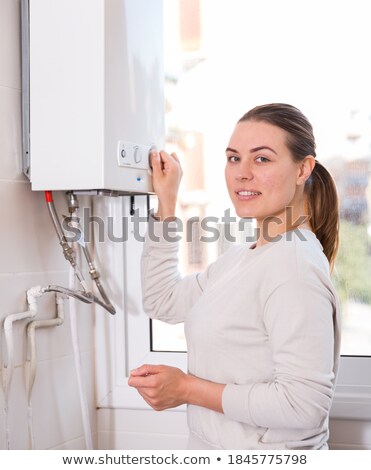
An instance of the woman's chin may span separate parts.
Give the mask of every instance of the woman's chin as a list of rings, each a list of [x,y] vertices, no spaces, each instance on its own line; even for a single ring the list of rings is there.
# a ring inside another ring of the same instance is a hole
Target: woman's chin
[[[238,217],[243,218],[256,218],[256,216],[253,212],[245,210],[238,210],[238,208],[234,208],[236,209],[236,213]]]

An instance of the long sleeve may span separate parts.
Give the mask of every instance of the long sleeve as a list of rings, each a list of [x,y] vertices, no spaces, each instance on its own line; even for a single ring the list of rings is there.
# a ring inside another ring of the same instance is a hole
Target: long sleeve
[[[204,285],[207,281],[208,269],[203,273],[194,274],[182,277],[178,269],[178,255],[179,243],[176,239],[176,232],[177,226],[176,222],[155,222],[151,221],[145,239],[141,262],[141,274],[144,311],[151,317],[170,323],[176,323],[183,322],[187,313],[202,294]]]
[[[265,428],[318,429],[328,416],[332,400],[338,350],[334,350],[334,339],[337,327],[334,318],[336,302],[331,293],[324,285],[297,279],[288,281],[277,287],[267,300],[264,313],[264,320],[273,361],[273,380],[266,383],[253,383],[244,385],[228,384],[223,392],[223,411],[228,418],[254,426]]]

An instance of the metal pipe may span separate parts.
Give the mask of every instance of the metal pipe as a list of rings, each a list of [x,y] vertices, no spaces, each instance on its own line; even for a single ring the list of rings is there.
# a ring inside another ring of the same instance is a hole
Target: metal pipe
[[[85,258],[89,267],[89,273],[91,278],[95,283],[98,290],[104,302],[105,303],[97,302],[112,314],[116,313],[115,309],[108,297],[102,284],[100,280],[100,275],[99,271],[95,268],[94,262],[91,256],[88,248],[85,242],[82,243],[80,242]],[[67,192],[67,196],[69,211],[72,215],[77,210],[79,206],[77,197],[71,192]],[[80,232],[80,240],[84,240],[84,235],[80,226],[78,222],[79,221],[78,217],[75,217],[74,225]]]
[[[100,281],[100,275],[96,268],[90,255],[90,253],[86,245],[82,247],[83,251],[84,254],[89,267],[89,271],[91,278],[95,283],[98,290],[102,298],[107,306],[109,306],[111,310],[115,313],[115,310],[106,293]]]
[[[54,205],[53,196],[51,191],[45,191],[45,196],[50,215],[61,246],[65,257],[72,267],[76,276],[84,291],[77,291],[58,286],[50,285],[42,290],[45,292],[58,292],[82,301],[86,303],[96,303],[112,314],[117,313],[104,290],[102,285],[99,280],[100,276],[94,265],[89,252],[85,244],[81,244],[89,266],[89,272],[91,277],[95,282],[99,292],[101,294],[103,301],[94,295],[89,289],[78,265],[76,259],[76,255],[74,250],[68,243]],[[67,192],[69,212],[73,214],[79,206],[77,198],[71,191]],[[74,224],[80,231],[82,236],[83,233],[76,220]]]
[[[73,250],[69,244],[66,238],[60,221],[57,215],[51,191],[45,191],[45,195],[48,208],[53,224],[59,240],[59,242],[62,248],[65,259],[70,263],[74,270],[75,274],[79,281],[84,291],[89,292],[88,287],[79,267],[76,262],[75,254]]]

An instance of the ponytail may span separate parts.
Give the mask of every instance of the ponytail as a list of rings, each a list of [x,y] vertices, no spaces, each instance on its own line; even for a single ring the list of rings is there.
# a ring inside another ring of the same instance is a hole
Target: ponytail
[[[339,204],[336,186],[334,181],[331,175],[323,165],[316,161],[316,164],[309,179],[306,184],[307,199],[310,218],[311,227],[322,246],[325,254],[330,264],[331,272],[333,269],[339,245]]]

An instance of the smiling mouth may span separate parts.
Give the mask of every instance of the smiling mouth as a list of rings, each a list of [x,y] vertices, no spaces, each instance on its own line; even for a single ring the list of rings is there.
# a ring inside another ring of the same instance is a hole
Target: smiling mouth
[[[261,193],[260,192],[250,191],[238,191],[236,192],[237,196],[244,197],[249,197],[261,195]]]

